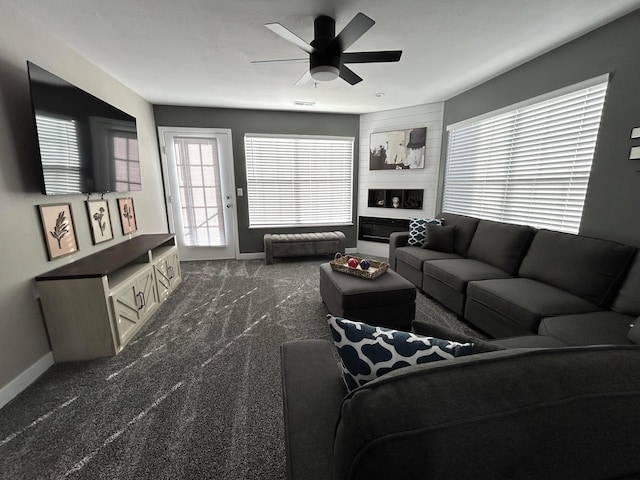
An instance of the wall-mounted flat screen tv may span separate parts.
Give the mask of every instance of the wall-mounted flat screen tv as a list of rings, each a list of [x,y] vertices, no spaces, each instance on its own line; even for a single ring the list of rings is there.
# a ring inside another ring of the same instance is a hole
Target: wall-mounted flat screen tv
[[[28,68],[32,107],[36,126],[42,171],[42,191],[45,195],[84,193],[124,192],[141,190],[141,178],[136,123],[135,118],[31,62],[27,62]]]

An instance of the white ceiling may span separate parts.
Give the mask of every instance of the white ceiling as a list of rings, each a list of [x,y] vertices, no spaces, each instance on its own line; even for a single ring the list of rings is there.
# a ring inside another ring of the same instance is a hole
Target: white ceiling
[[[364,113],[445,100],[631,11],[640,7],[640,0],[341,0],[17,0],[20,9],[106,72],[152,103],[161,104],[353,113]],[[305,53],[264,27],[265,23],[278,22],[308,42],[313,38],[313,18],[324,13],[335,18],[338,33],[357,12],[363,12],[377,23],[347,51],[404,50],[400,63],[354,64],[350,67],[365,80],[353,87],[340,79],[331,82],[293,86],[308,66],[299,63],[250,64],[255,60],[305,57]],[[312,107],[295,106],[294,101],[316,102]]]

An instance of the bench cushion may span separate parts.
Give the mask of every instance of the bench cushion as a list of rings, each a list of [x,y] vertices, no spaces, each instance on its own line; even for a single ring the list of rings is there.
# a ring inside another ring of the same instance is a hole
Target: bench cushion
[[[274,257],[294,257],[320,255],[334,254],[338,252],[344,255],[345,251],[345,236],[343,232],[339,231],[332,232],[289,233],[275,234],[265,234],[263,239],[264,245],[266,264],[272,263]]]

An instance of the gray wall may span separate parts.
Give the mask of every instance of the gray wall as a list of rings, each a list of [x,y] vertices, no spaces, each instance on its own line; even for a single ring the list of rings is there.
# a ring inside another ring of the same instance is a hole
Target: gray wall
[[[354,225],[346,226],[342,225],[322,227],[287,229],[249,229],[247,197],[236,197],[239,244],[240,253],[263,252],[263,234],[268,233],[323,231],[341,230],[346,234],[346,247],[355,247],[357,242],[357,228],[355,224],[356,214],[358,183],[357,178],[358,170],[357,166],[359,139],[359,115],[351,115],[289,112],[258,110],[224,109],[195,107],[155,106],[154,110],[157,126],[178,127],[227,128],[232,130],[233,151],[236,188],[241,188],[247,192],[244,143],[244,133],[257,133],[344,136],[354,137],[354,161],[353,211]]]
[[[611,74],[580,230],[581,234],[603,238],[640,246],[640,160],[628,160],[631,145],[640,145],[640,140],[629,140],[631,128],[640,126],[640,9],[622,18],[446,101],[444,119],[445,126],[551,91],[606,73]],[[442,166],[446,160],[447,138],[446,129],[443,133]]]
[[[136,117],[138,124],[143,191],[130,194],[134,199],[140,233],[167,232],[167,227],[154,119],[151,105],[59,41],[53,33],[45,31],[22,13],[19,2],[14,5],[4,2],[0,23],[0,214],[4,226],[0,230],[0,361],[0,405],[31,382],[53,362],[46,330],[39,306],[33,277],[125,240],[118,219],[116,198],[129,195],[109,194],[105,197],[110,205],[114,239],[97,245],[92,243],[84,195],[45,196],[40,193],[39,164],[35,132],[31,111],[26,60],[34,62]],[[54,203],[71,203],[79,248],[78,253],[48,262],[37,205]]]

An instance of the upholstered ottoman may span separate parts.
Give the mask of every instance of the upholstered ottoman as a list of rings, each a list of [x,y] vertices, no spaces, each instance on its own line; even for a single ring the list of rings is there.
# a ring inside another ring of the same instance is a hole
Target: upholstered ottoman
[[[412,283],[390,269],[380,276],[372,280],[360,278],[343,273],[333,271],[329,263],[320,264],[320,293],[323,301],[332,315],[380,326],[401,330],[410,330],[411,322],[415,316],[415,308],[416,288]]]

